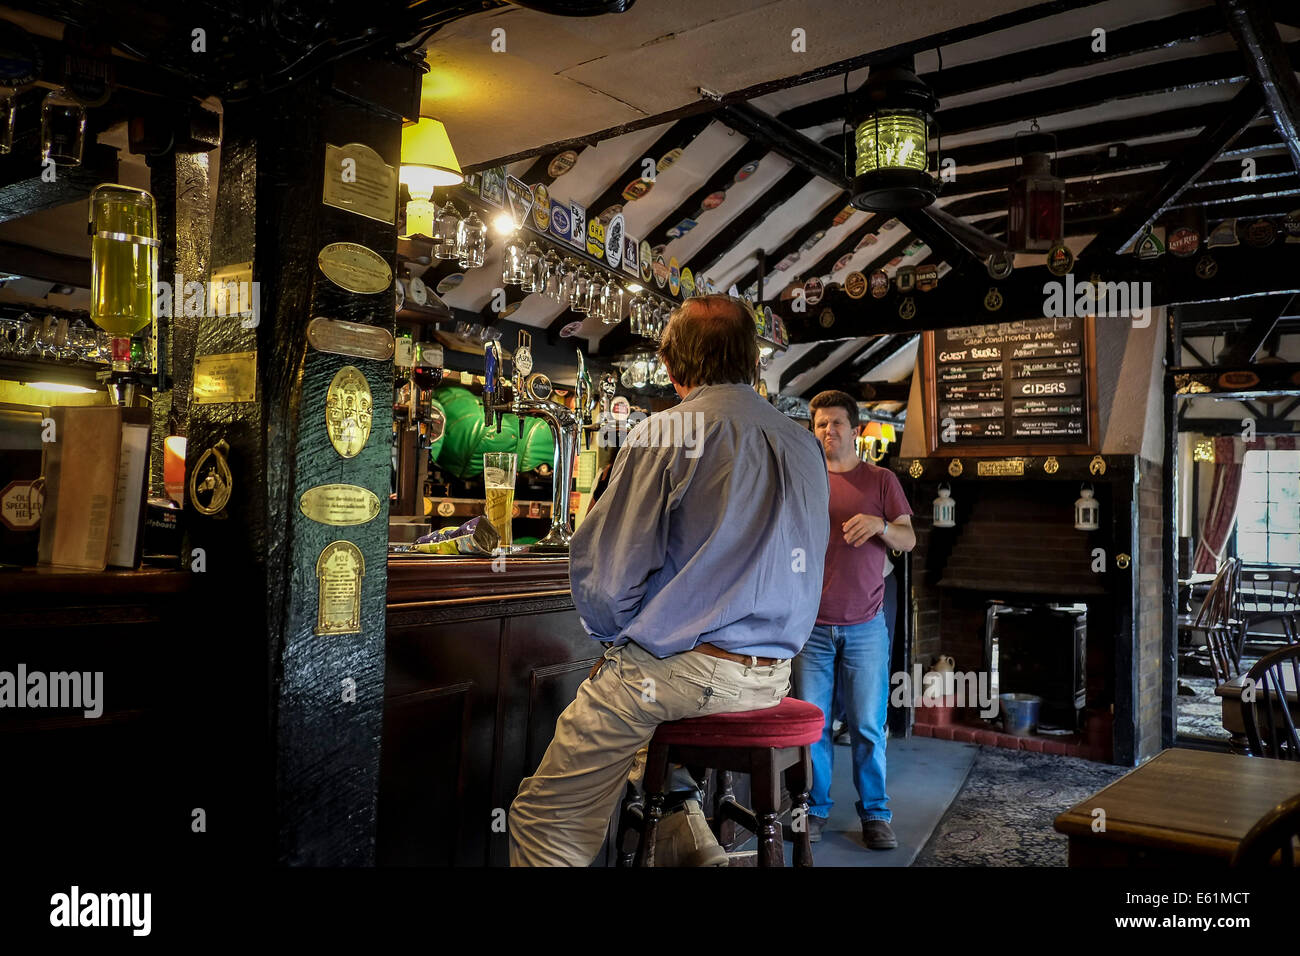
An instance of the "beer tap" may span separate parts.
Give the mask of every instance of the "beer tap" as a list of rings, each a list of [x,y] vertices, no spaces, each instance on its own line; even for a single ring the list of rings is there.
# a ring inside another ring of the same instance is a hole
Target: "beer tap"
[[[554,441],[552,519],[551,529],[534,548],[567,550],[571,540],[569,494],[581,429],[589,417],[592,389],[582,352],[577,350],[577,371],[574,410],[550,400],[552,389],[549,379],[541,373],[532,374],[531,336],[521,330],[512,362],[513,367],[512,398],[506,401],[500,377],[501,359],[495,343],[489,343],[485,356],[485,387],[484,396],[485,424],[489,424],[494,411],[500,420],[501,412],[508,411],[522,417],[539,417],[549,425]]]

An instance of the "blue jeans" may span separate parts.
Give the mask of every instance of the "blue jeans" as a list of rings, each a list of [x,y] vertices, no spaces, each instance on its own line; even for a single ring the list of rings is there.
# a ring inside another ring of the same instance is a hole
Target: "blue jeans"
[[[883,613],[864,623],[844,626],[815,626],[801,653],[792,660],[796,696],[821,708],[826,717],[821,738],[811,748],[813,775],[810,814],[825,818],[833,805],[830,796],[833,759],[831,703],[838,668],[852,749],[853,773],[859,800],[855,805],[861,821],[892,820],[886,789],[886,722],[889,689],[890,641]]]

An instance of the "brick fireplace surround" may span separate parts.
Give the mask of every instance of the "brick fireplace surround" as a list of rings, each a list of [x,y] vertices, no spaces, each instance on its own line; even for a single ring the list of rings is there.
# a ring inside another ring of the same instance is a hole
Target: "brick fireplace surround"
[[[978,717],[978,708],[918,707],[912,710],[912,734],[1131,765],[1160,751],[1161,650],[1161,466],[1134,456],[1105,456],[1106,471],[1098,475],[1090,457],[1063,457],[1044,468],[1047,458],[1024,458],[1023,477],[980,477],[975,459],[965,459],[960,476],[950,475],[950,459],[900,459],[893,464],[916,514],[917,545],[910,558],[914,616],[903,624],[911,639],[909,658],[925,668],[940,654],[954,657],[957,671],[983,671],[985,614],[990,599],[1012,604],[1085,602],[1087,609],[1086,701],[1077,734],[1017,737]],[[1073,529],[1073,504],[1084,481],[1093,486],[1101,506],[1101,529],[1090,532]],[[948,484],[957,503],[957,527],[932,528],[932,504],[941,482]],[[1105,550],[1103,573],[1092,570],[1097,547]]]

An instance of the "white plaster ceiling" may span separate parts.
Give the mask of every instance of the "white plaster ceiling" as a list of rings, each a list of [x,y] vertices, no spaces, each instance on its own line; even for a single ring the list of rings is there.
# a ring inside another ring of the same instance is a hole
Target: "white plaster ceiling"
[[[510,6],[458,20],[441,29],[425,44],[430,68],[423,91],[421,113],[444,120],[463,166],[479,164],[661,115],[701,101],[700,87],[725,95],[767,82],[792,77],[874,50],[883,49],[1035,5],[1034,0],[825,0],[640,0],[628,13],[590,18],[561,18]],[[804,30],[806,52],[793,51],[792,30]],[[493,52],[493,40],[504,41],[504,52]]]

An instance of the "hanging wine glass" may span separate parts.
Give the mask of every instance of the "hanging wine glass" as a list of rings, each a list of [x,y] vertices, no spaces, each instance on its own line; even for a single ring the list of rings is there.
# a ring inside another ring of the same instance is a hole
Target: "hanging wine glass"
[[[506,285],[522,285],[527,277],[531,274],[527,267],[527,253],[521,238],[515,232],[510,238],[505,246],[503,254],[503,263],[502,282]]]
[[[543,259],[545,273],[544,294],[558,302],[563,301],[563,266],[560,258],[554,249],[549,249]]]
[[[524,255],[524,266],[525,274],[520,284],[522,291],[531,293],[543,288],[545,284],[543,261],[543,255],[536,242],[529,242]]]
[[[585,307],[583,311],[590,313],[594,310],[598,310],[598,305],[602,287],[599,273],[594,273],[591,276],[586,288],[584,303]]]
[[[50,91],[44,99],[42,107],[42,160],[46,163],[52,162],[56,165],[73,167],[81,165],[83,155],[86,125],[86,112],[84,107],[63,89]]]
[[[457,229],[457,239],[456,244],[460,267],[465,269],[481,267],[484,263],[486,247],[486,226],[475,210],[471,211],[468,217],[462,220]]]
[[[605,284],[602,290],[602,302],[603,308],[601,318],[603,323],[609,325],[617,324],[621,318],[623,299],[622,285],[610,278]]]
[[[671,383],[667,369],[662,360],[656,359],[656,365],[652,380],[655,385],[661,387],[668,387]]]
[[[580,265],[574,274],[569,296],[569,306],[575,312],[584,313],[590,310],[590,297],[591,277],[586,267]]]
[[[448,260],[458,258],[457,245],[458,228],[461,221],[460,213],[453,203],[449,200],[443,208],[436,214],[434,231],[438,234],[439,240],[434,247],[434,254],[437,259]]]
[[[643,388],[647,385],[649,370],[648,363],[644,358],[640,358],[633,362],[630,368],[631,374],[631,386],[638,389]]]

